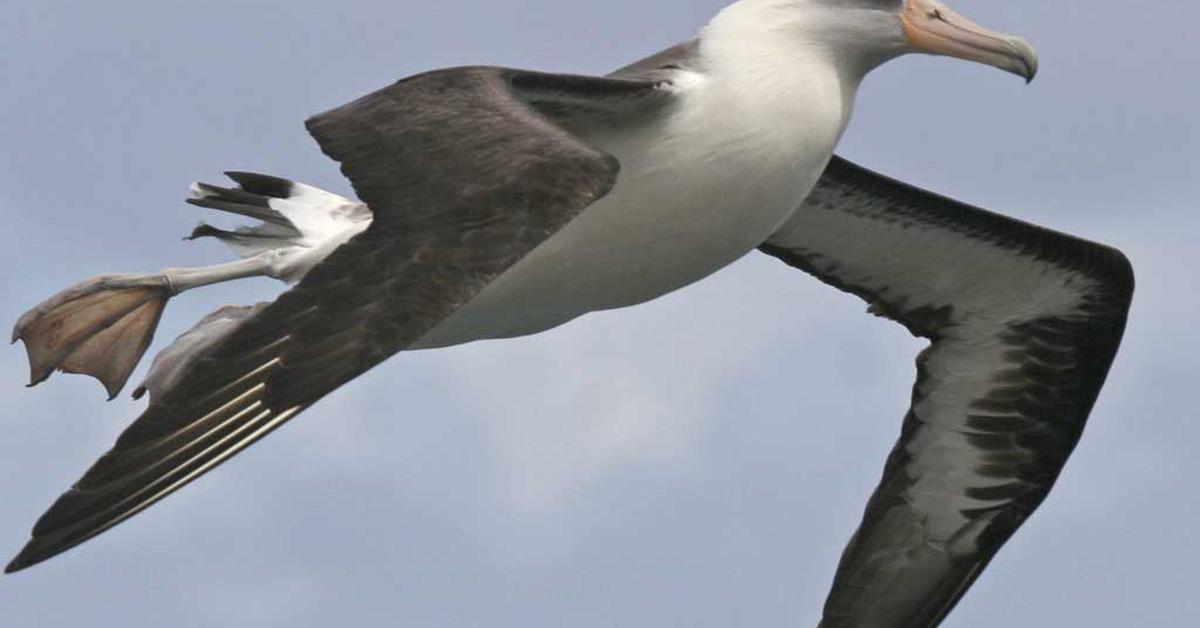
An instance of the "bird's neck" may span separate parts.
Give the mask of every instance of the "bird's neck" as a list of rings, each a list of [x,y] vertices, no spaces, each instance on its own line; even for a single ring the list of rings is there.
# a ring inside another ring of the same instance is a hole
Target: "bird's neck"
[[[849,120],[859,86],[866,72],[853,63],[847,63],[819,38],[797,37],[795,30],[762,28],[762,14],[737,10],[740,5],[733,5],[715,17],[703,31],[700,40],[700,57],[708,79],[736,101],[730,105],[735,109],[748,108],[757,116],[781,122],[772,128],[801,128],[809,139],[832,133],[831,142],[836,144]]]

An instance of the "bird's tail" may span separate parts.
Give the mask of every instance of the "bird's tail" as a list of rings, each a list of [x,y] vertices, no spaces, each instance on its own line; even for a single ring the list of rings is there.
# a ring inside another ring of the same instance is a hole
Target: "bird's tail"
[[[269,250],[292,246],[316,247],[329,238],[344,231],[349,225],[371,220],[370,211],[362,204],[310,185],[269,175],[233,171],[224,173],[239,185],[235,189],[202,183],[194,183],[187,203],[261,220],[261,225],[239,227],[233,231],[216,228],[202,221],[187,238],[215,237],[229,246],[239,255],[247,257]]]

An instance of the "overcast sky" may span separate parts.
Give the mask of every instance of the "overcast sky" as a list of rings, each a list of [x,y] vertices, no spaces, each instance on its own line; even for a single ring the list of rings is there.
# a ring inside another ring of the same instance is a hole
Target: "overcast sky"
[[[340,390],[272,437],[156,507],[66,555],[0,582],[0,625],[48,628],[207,626],[630,627],[814,626],[838,557],[877,479],[907,405],[918,343],[899,326],[865,315],[863,304],[756,253],[700,284],[639,308],[590,316],[542,336],[403,355]],[[1042,74],[1032,87],[995,70],[943,59],[911,58],[890,64],[869,77],[841,154],[873,168],[995,210],[1121,247],[1134,261],[1140,283],[1125,343],[1077,452],[1049,500],[1007,546],[944,625],[951,627],[1200,625],[1194,566],[1200,562],[1196,391],[1200,180],[1194,3],[1162,0],[1066,2],[956,0],[961,13],[1028,38],[1042,53]],[[10,321],[52,292],[93,274],[211,263],[227,257],[217,244],[179,241],[204,214],[181,202],[189,182],[235,168],[283,174],[348,193],[348,186],[303,130],[302,119],[416,71],[470,62],[599,74],[690,36],[723,4],[712,0],[523,1],[108,1],[6,0],[0,22],[0,295],[0,321]],[[98,383],[62,374],[29,391],[24,353],[18,345],[0,352],[0,550],[15,553],[38,515],[105,449],[142,406],[125,398],[107,404]],[[152,352],[220,304],[259,301],[277,287],[253,281],[188,294],[171,303]]]

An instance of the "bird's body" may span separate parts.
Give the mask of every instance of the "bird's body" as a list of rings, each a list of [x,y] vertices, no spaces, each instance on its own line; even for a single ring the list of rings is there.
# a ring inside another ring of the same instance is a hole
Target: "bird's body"
[[[641,303],[700,280],[756,248],[868,302],[872,309],[928,339],[900,439],[836,572],[821,628],[931,628],[941,622],[1003,544],[1049,492],[1080,435],[1121,339],[1134,284],[1128,261],[1114,249],[993,214],[889,179],[833,156],[864,75],[892,57],[919,51],[978,61],[1033,79],[1037,56],[1022,40],[977,26],[935,0],[741,0],[715,17],[699,38],[600,78],[490,67],[453,68],[416,75],[307,120],[308,131],[353,183],[359,202],[274,176],[231,171],[236,188],[196,184],[190,203],[257,219],[263,224],[227,231],[201,224],[192,237],[214,236],[233,246],[242,261],[148,275],[102,276],[62,291],[22,316],[13,335],[26,343],[34,384],[58,370],[95,375],[115,396],[147,349],[167,299],[185,289],[260,274],[297,284],[272,303],[219,309],[159,353],[135,396],[149,395],[148,408],[92,467],[46,511],[7,571],[20,570],[67,550],[137,514],[252,444],[348,381],[399,352],[538,333],[587,313]]]
[[[823,57],[796,50],[764,57],[733,46],[702,45],[671,74],[671,90],[675,96],[671,113],[626,126],[586,122],[571,130],[619,160],[621,167],[614,189],[481,291],[478,295],[414,344],[413,349],[453,345],[480,339],[521,336],[543,331],[590,312],[639,304],[698,281],[755,249],[796,211],[823,171],[850,117],[852,96],[860,77],[843,75]],[[737,27],[718,20],[705,32],[711,41],[730,36],[720,29]]]

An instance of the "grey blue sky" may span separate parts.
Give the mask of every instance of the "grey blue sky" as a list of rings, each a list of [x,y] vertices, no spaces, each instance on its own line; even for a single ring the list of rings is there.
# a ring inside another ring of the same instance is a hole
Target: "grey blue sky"
[[[920,345],[898,326],[867,316],[861,303],[758,254],[705,281],[643,307],[591,316],[542,336],[401,356],[339,391],[275,435],[165,502],[74,551],[0,582],[0,626],[52,628],[210,626],[628,627],[813,626],[836,563],[900,426]],[[871,75],[840,153],[875,169],[968,201],[1121,247],[1135,263],[1139,285],[1127,338],[1080,447],[1047,503],[1008,545],[945,625],[951,627],[1200,625],[1194,566],[1200,562],[1196,392],[1200,177],[1195,3],[1162,0],[1065,2],[957,0],[953,5],[981,22],[1026,36],[1042,53],[1042,74],[1031,87],[997,71],[943,59],[909,58]],[[14,321],[24,309],[72,282],[106,271],[143,271],[226,259],[219,245],[179,241],[202,215],[182,202],[188,183],[237,168],[284,174],[348,194],[348,186],[303,131],[303,118],[419,70],[473,62],[599,74],[692,35],[723,3],[713,0],[518,1],[6,1],[0,19],[0,289],[0,321]],[[125,398],[107,404],[94,380],[60,375],[29,391],[22,349],[0,351],[0,550],[16,552],[37,515],[105,449],[141,406]],[[258,301],[277,287],[254,281],[189,294],[170,303],[156,349],[218,305]]]

